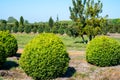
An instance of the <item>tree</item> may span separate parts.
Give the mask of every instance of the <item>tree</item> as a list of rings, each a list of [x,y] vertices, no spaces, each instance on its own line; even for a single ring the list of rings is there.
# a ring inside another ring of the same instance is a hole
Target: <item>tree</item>
[[[34,29],[30,30],[34,33],[38,32],[37,31],[36,25],[35,27],[32,28]]]
[[[52,27],[52,32],[56,34],[57,34],[60,27],[60,24],[57,20],[54,24],[53,29]]]
[[[116,32],[120,33],[120,19],[118,18],[116,19],[109,19],[108,22],[109,26],[108,27],[108,31],[111,33],[116,33]]]
[[[7,22],[6,20],[0,20],[0,24],[1,24],[0,30],[2,31],[6,30]]]
[[[15,23],[13,22],[17,21],[14,17],[10,16],[9,18],[8,16],[8,21],[6,22],[11,23]]]
[[[98,0],[95,4],[94,0],[72,0],[73,6],[74,7],[69,7],[70,12],[71,16],[70,17],[74,22],[74,26],[76,27],[77,33],[78,34],[82,37],[84,43],[85,41],[84,36],[85,32],[88,36],[90,41],[95,35],[94,32],[95,30],[98,31],[97,33],[99,33],[100,30],[101,32],[101,25],[103,24],[100,24],[103,18],[98,15],[102,12],[102,6],[103,6],[100,0]]]
[[[50,33],[51,32],[51,28],[47,25],[46,26],[45,22],[43,26],[45,27],[44,32],[46,33]]]
[[[16,33],[18,32],[19,22],[17,21],[14,22],[13,32]]]
[[[38,33],[43,33],[45,28],[45,25],[43,23],[39,25],[38,28]]]
[[[60,21],[59,20],[59,18],[57,14],[57,18],[56,22]]]
[[[20,25],[24,26],[24,19],[22,15],[20,18]]]
[[[62,26],[58,29],[58,33],[62,35],[66,32],[63,30],[65,30],[63,26]]]
[[[31,27],[31,32],[36,33],[37,33],[37,32],[39,25],[35,23],[30,25]]]
[[[50,17],[49,22],[49,26],[52,30],[52,28],[54,25],[54,19],[53,21],[52,17]]]
[[[26,19],[24,23],[26,24],[29,24],[29,21],[27,20]]]
[[[29,33],[31,32],[31,26],[28,24],[26,24],[24,28],[24,32]]]
[[[23,31],[24,33],[24,26],[20,25],[18,28],[18,31],[22,33]]]
[[[7,30],[10,32],[12,31],[13,24],[7,24],[6,29]]]
[[[22,15],[20,18],[20,21],[18,31],[22,33],[23,31],[24,33],[24,19]]]

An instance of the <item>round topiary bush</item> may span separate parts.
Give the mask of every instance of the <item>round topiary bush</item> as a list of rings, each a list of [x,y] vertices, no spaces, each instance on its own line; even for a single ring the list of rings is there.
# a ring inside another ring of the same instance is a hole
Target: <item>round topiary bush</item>
[[[49,79],[47,80],[62,76],[66,71],[68,67],[69,61],[69,57],[67,51],[66,53],[66,49],[63,43],[56,35],[49,33],[44,33],[42,34],[41,34],[36,37],[27,44],[23,52],[19,61],[19,63],[22,68],[26,73],[28,75],[32,77],[37,80],[44,80]]]
[[[106,36],[99,36],[93,39],[93,40],[88,43],[86,51],[86,59],[89,63],[99,66],[103,67],[106,66],[112,66],[120,64],[120,43],[117,41],[113,39]]]
[[[16,54],[18,48],[17,41],[13,35],[12,35],[7,31],[0,31],[0,40],[4,45],[6,53],[6,57],[8,57],[12,56]]]
[[[0,68],[6,60],[5,50],[2,42],[0,42]]]

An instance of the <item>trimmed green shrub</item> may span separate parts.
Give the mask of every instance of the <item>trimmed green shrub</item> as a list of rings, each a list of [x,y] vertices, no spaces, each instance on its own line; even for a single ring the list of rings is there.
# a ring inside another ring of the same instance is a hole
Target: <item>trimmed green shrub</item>
[[[43,33],[41,34],[36,37],[31,41],[27,44],[22,55],[21,56],[20,61],[19,59],[19,63],[22,68],[26,73],[28,75],[32,77],[37,80],[44,80],[49,79],[47,80],[62,76],[66,71],[68,67],[69,61],[69,57],[67,51],[66,53],[66,49],[62,41],[55,35],[51,33]]]
[[[120,43],[117,41],[113,39],[106,36],[97,36],[99,37],[95,37],[92,41],[89,42],[86,50],[86,59],[89,63],[99,66],[103,67],[106,66],[112,66],[120,64]]]
[[[6,53],[6,57],[8,57],[12,56],[16,54],[18,48],[17,41],[13,35],[12,35],[7,31],[0,31],[0,40],[4,45]]]
[[[5,50],[2,42],[0,42],[0,68],[6,60]]]

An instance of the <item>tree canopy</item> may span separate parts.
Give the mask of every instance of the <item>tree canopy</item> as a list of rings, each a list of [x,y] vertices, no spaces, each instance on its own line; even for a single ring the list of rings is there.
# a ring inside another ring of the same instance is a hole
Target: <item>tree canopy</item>
[[[89,38],[89,40],[90,40],[96,36],[97,34],[101,34],[101,29],[104,29],[101,27],[105,27],[104,25],[106,21],[105,20],[104,18],[100,16],[100,13],[102,13],[102,9],[103,5],[100,0],[99,0],[96,2],[93,0],[72,0],[73,7],[69,7],[70,13],[71,14],[70,17],[74,22],[73,26],[75,26],[72,28],[77,28],[76,31],[77,29],[77,33],[80,34],[75,36],[81,36],[84,42],[85,42],[84,38],[84,34],[87,34]]]

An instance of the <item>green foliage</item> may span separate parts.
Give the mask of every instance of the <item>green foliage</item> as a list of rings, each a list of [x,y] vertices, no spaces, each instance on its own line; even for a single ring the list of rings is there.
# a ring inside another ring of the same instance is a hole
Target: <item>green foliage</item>
[[[19,23],[20,22],[16,21],[15,20],[13,28],[13,32],[16,33],[18,32]]]
[[[31,32],[36,33],[38,28],[37,28],[36,24],[29,24],[30,28],[31,28]]]
[[[5,49],[3,44],[0,40],[0,68],[6,60]]]
[[[33,30],[32,28],[31,32],[36,33],[37,32],[37,28],[35,27],[33,27]]]
[[[49,22],[49,26],[52,30],[52,28],[54,25],[54,19],[53,21],[52,17],[50,17]]]
[[[22,33],[23,31],[24,33],[24,27],[25,26],[21,25],[18,27],[18,31]]]
[[[12,29],[14,33],[17,33],[18,31],[18,27],[16,26],[15,25]]]
[[[13,24],[7,24],[6,29],[7,30],[10,32],[12,31]]]
[[[24,32],[29,33],[31,32],[31,26],[27,24],[26,26],[25,24],[24,31]]]
[[[0,23],[1,23],[0,27],[0,31],[2,31],[6,30],[7,21],[5,20],[1,20]]]
[[[14,17],[10,16],[9,18],[8,16],[8,21],[6,22],[10,23],[13,23],[17,21]]]
[[[20,18],[20,25],[24,26],[24,19],[22,15]]]
[[[108,23],[109,27],[108,25],[108,31],[111,33],[116,33],[116,32],[120,33],[120,19],[119,18],[117,19],[108,19]]]
[[[56,34],[58,33],[58,31],[59,27],[55,26],[52,28],[52,32]]]
[[[78,29],[79,31],[78,27],[76,28],[77,27],[72,27],[74,26],[72,25],[68,27],[66,33],[67,35],[75,37],[78,37],[79,33],[79,32]]]
[[[59,32],[62,36],[64,33],[64,29],[65,31],[64,27],[61,26],[58,31],[58,34]]]
[[[8,31],[4,32],[6,31],[0,31],[0,43],[1,41],[4,45],[6,53],[6,57],[12,56],[16,54],[18,48],[17,41],[13,35],[11,35]]]
[[[37,80],[45,80],[49,79],[48,80],[58,77],[62,76],[66,71],[68,67],[69,61],[69,57],[67,51],[66,53],[66,49],[63,43],[56,35],[48,33],[45,33],[41,34],[37,36],[31,41],[26,46],[22,55],[21,54],[20,62],[19,60],[20,65],[22,68],[27,74],[28,75],[32,77]]]
[[[51,30],[49,26],[47,25],[45,25],[45,27],[44,32],[49,33],[51,32]]]
[[[117,41],[108,37],[104,36],[99,36],[93,39],[93,40],[88,43],[86,53],[86,59],[89,63],[99,66],[112,66],[120,64],[120,43]]]
[[[44,31],[44,25],[39,25],[38,29],[38,33],[43,33]]]
[[[77,24],[74,24],[74,26],[76,29],[77,27],[76,32],[80,34],[76,36],[80,36],[79,35],[82,37],[83,41],[85,41],[84,38],[83,34],[84,35],[85,34],[89,35],[88,37],[90,41],[94,36],[97,36],[92,34],[97,32],[92,32],[95,31],[91,29],[94,28],[95,29],[97,27],[104,29],[106,28],[103,28],[107,26],[103,25],[105,24],[105,20],[103,24],[103,22],[104,19],[98,15],[101,13],[102,13],[102,8],[103,6],[100,0],[99,0],[96,2],[93,1],[95,0],[72,0],[73,6],[74,7],[69,7],[70,13],[71,13],[70,18]],[[83,29],[86,27],[87,27],[87,29]],[[99,30],[97,30],[98,32],[96,33],[99,33]],[[92,25],[92,28],[91,27]]]

